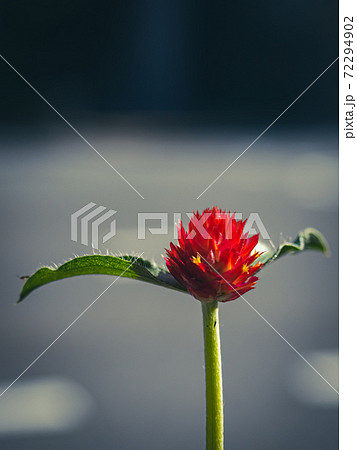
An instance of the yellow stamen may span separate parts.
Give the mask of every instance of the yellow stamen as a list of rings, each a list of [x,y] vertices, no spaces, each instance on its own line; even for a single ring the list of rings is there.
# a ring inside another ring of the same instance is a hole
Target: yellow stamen
[[[242,273],[248,273],[249,271],[249,266],[247,264],[243,264],[242,269]]]
[[[197,265],[201,264],[201,259],[199,254],[197,252],[197,256],[195,257],[194,255],[192,258],[192,262]]]

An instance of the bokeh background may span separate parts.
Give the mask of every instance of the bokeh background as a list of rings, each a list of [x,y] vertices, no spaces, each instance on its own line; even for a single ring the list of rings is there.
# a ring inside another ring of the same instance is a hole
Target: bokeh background
[[[101,251],[142,253],[161,263],[163,250],[173,238],[173,212],[188,212],[214,205],[244,213],[258,212],[275,245],[309,225],[321,229],[331,244],[331,258],[312,253],[286,257],[262,272],[256,289],[245,297],[333,386],[337,387],[338,309],[338,191],[337,66],[331,67],[311,89],[202,196],[198,195],[338,56],[338,3],[319,0],[294,2],[178,1],[54,1],[4,1],[0,4],[2,54],[146,199],[140,198],[81,138],[45,104],[7,64],[0,60],[1,207],[0,384],[3,391],[113,280],[108,276],[84,277],[51,284],[33,293],[22,305],[14,306],[23,282],[16,275],[28,275],[40,266],[62,262],[76,254],[92,253],[92,249],[70,240],[70,215],[91,201],[117,211],[117,235],[101,247]],[[5,449],[183,449],[205,448],[203,347],[200,304],[188,296],[121,278],[0,399],[0,446]],[[221,306],[227,449],[337,449],[337,395],[245,302],[237,301]],[[169,212],[169,236],[148,235],[146,240],[137,240],[137,212]]]

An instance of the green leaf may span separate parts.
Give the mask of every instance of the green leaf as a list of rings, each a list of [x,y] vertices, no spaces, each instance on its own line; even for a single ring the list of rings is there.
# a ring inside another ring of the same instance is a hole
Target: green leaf
[[[81,275],[103,274],[135,279],[187,293],[187,289],[175,280],[169,272],[150,261],[135,257],[136,256],[125,255],[120,257],[99,255],[90,255],[75,258],[65,263],[57,268],[44,267],[40,269],[28,278],[22,289],[18,303],[20,302],[34,290],[41,286],[54,281]]]
[[[101,274],[126,277],[142,281],[187,293],[187,289],[178,282],[168,271],[152,262],[139,257],[128,255],[118,257],[112,256],[92,255],[75,258],[56,268],[44,267],[40,269],[31,276],[22,278],[28,278],[22,289],[18,302],[20,302],[30,294],[31,292],[39,287],[54,281],[81,275]],[[259,259],[263,264],[262,268],[266,265],[274,261],[287,253],[295,253],[310,249],[320,251],[328,255],[329,251],[328,243],[322,234],[318,230],[311,228],[307,228],[298,234],[297,238],[292,242],[287,241],[283,243],[276,249],[270,249],[263,243],[259,243],[260,247],[257,251],[265,251]]]
[[[280,245],[277,249],[270,249],[263,253],[263,255],[259,258],[263,265],[264,266],[274,261],[284,255],[288,253],[294,253],[301,252],[307,250],[314,250],[319,251],[323,253],[327,256],[329,256],[330,252],[328,243],[322,233],[317,230],[313,228],[306,228],[298,234],[297,238],[292,242],[286,241]]]

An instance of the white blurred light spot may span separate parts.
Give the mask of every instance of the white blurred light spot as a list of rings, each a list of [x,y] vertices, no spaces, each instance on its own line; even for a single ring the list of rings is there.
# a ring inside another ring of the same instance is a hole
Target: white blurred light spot
[[[254,249],[254,251],[260,252],[264,252],[271,251],[273,247],[272,246],[267,244],[267,243],[260,240]]]
[[[93,408],[93,401],[91,396],[82,386],[75,382],[59,376],[35,378],[28,380],[22,380],[12,386],[0,399],[0,435],[28,434],[35,435],[41,434],[60,433],[76,428],[88,418]],[[2,382],[0,386],[1,393],[10,383]]]
[[[289,382],[290,389],[295,397],[301,402],[322,407],[338,407],[338,394],[317,374],[307,365],[300,360],[296,360],[291,367]],[[307,360],[328,382],[338,390],[338,351],[314,351],[304,354]]]

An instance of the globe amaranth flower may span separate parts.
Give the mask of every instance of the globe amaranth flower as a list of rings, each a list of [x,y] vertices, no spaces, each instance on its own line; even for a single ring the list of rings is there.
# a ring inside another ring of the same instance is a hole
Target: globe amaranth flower
[[[253,288],[258,278],[254,275],[261,267],[261,263],[256,260],[262,254],[255,250],[259,239],[259,233],[248,238],[248,233],[243,233],[246,221],[238,220],[231,214],[216,207],[204,210],[202,214],[196,211],[191,218],[187,232],[181,223],[178,227],[179,234],[178,245],[170,244],[170,250],[166,249],[167,255],[165,259],[168,269],[175,279],[187,288],[191,295],[203,302],[211,302],[215,300],[222,302],[232,301]]]

